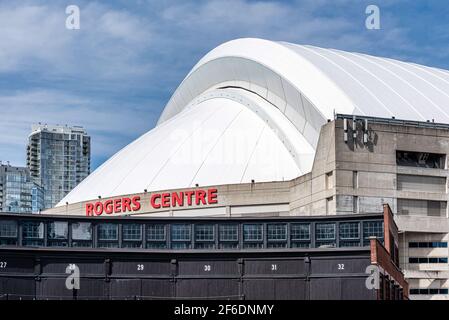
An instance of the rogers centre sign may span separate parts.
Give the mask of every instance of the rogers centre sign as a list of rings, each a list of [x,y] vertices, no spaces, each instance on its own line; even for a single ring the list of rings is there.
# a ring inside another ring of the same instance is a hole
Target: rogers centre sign
[[[206,190],[200,189],[180,192],[162,193],[153,193],[150,198],[150,206],[155,209],[181,207],[196,205],[204,205],[217,204],[217,189],[208,189]],[[135,196],[131,197],[124,197],[111,200],[92,202],[85,204],[86,216],[99,216],[103,214],[114,214],[141,211],[142,205],[140,196]]]

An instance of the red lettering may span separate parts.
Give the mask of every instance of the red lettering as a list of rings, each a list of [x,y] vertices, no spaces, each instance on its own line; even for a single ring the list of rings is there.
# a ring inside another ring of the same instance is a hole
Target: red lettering
[[[165,207],[170,207],[170,194],[168,193],[163,193],[161,197],[162,207],[167,208]]]
[[[112,200],[114,201],[114,213],[120,213],[121,211],[121,199],[116,199]]]
[[[139,211],[141,208],[140,200],[140,196],[134,196],[131,200],[133,205],[132,210],[133,211]]]
[[[131,211],[131,199],[127,198],[123,198],[122,201],[122,212],[126,213],[127,211]]]
[[[99,216],[100,215],[103,213],[103,204],[100,202],[96,202],[94,206],[94,211],[95,215]]]
[[[87,203],[86,206],[86,216],[93,216],[93,212],[94,206],[92,203]]]
[[[187,198],[187,202],[188,206],[191,206],[192,204],[192,196],[193,196],[195,192],[193,191],[186,191],[185,194]]]
[[[172,207],[180,206],[181,208],[184,204],[184,193],[182,192],[176,193],[178,192],[173,192],[172,195]]]
[[[218,202],[217,198],[217,194],[218,190],[216,189],[208,189],[208,204],[217,204]]]
[[[196,190],[196,194],[195,198],[196,202],[195,200],[196,205],[200,205],[200,202],[205,205],[206,203],[206,192],[203,190]]]
[[[156,203],[156,199],[162,198],[160,194],[153,194],[151,197],[150,202],[151,200],[151,206],[156,209],[158,209],[162,206],[161,205]]]
[[[112,214],[113,212],[114,207],[113,206],[113,201],[111,200],[107,200],[109,201],[106,201],[104,205],[106,215],[107,214]]]

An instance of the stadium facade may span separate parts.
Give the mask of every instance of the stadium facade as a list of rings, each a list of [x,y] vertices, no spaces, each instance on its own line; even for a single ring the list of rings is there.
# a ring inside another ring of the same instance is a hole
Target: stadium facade
[[[340,293],[346,289],[368,299],[363,282],[366,265],[377,263],[372,236],[377,236],[388,262],[382,268],[383,287],[372,298],[400,298],[408,296],[408,284],[403,279],[401,267],[409,284],[411,299],[447,299],[449,284],[448,260],[447,157],[449,144],[449,75],[447,71],[394,60],[335,50],[255,39],[240,39],[220,45],[200,60],[178,87],[163,111],[156,127],[120,151],[90,175],[42,218],[42,237],[35,245],[49,247],[48,219],[65,219],[72,229],[73,219],[92,221],[93,233],[87,251],[100,250],[102,255],[113,254],[128,248],[123,234],[125,222],[146,221],[135,228],[136,248],[171,255],[184,254],[199,263],[216,255],[243,262],[250,253],[270,258],[314,260],[316,250],[335,255],[326,274],[337,274],[335,281],[313,282],[313,267],[303,276],[296,290],[305,293],[300,298],[345,298]],[[349,262],[337,262],[353,256],[358,249],[371,257],[347,272],[338,268]],[[239,287],[232,292],[244,298],[255,283],[248,284],[243,266]],[[28,245],[21,221],[17,221],[16,245]],[[147,235],[154,233],[153,224],[162,225],[158,242]],[[66,246],[74,248],[73,230],[66,233]],[[348,275],[356,273],[360,282],[350,284],[342,275]],[[365,219],[383,213],[383,219],[375,225]],[[314,292],[340,292],[328,297],[314,296]],[[183,288],[172,287],[170,292],[189,292],[190,285]],[[307,239],[294,238],[306,229],[310,231]],[[297,234],[297,225],[306,225],[305,229]],[[387,218],[390,207],[395,223]],[[273,269],[263,275],[276,277]],[[276,291],[289,290],[274,280],[280,287]],[[206,221],[198,226],[197,219]]]

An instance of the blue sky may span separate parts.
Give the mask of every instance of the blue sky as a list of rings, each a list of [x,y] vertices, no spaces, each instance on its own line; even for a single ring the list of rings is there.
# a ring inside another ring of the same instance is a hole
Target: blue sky
[[[92,163],[95,168],[124,146],[154,126],[166,102],[186,74],[201,57],[220,43],[240,37],[255,37],[328,47],[383,56],[449,69],[449,5],[445,1],[403,0],[370,1],[352,0],[270,1],[236,0],[214,0],[210,1],[190,0],[169,1],[151,0],[79,1],[0,1],[0,160],[9,161],[15,165],[24,165],[27,137],[32,123],[83,125],[92,136]],[[367,30],[365,26],[365,7],[370,4],[379,5],[381,15],[381,30]],[[78,5],[81,13],[81,30],[69,30],[65,28],[66,6],[71,4]]]

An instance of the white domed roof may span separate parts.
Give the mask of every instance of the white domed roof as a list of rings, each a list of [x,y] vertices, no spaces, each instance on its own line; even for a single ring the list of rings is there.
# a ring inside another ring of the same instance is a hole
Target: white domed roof
[[[108,197],[159,190],[234,183],[289,180],[310,171],[321,126],[336,113],[341,113],[420,120],[434,119],[438,122],[449,122],[449,75],[447,71],[381,58],[335,50],[255,39],[239,39],[221,45],[201,59],[179,86],[165,108],[156,127],[117,153],[68,194],[58,205]]]

